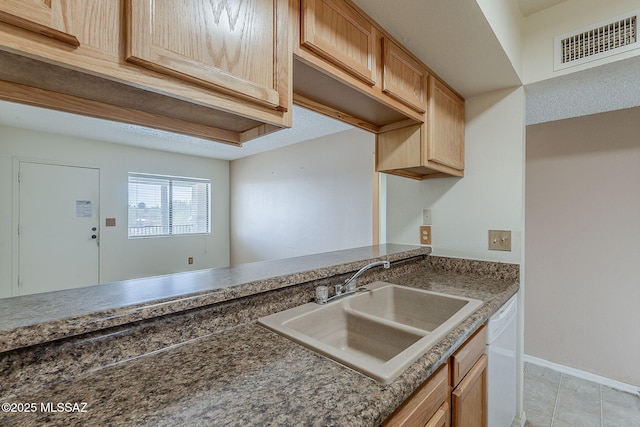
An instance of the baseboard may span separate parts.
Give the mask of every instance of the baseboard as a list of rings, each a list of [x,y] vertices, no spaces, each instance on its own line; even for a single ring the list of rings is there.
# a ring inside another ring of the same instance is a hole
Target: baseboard
[[[511,425],[511,427],[525,427],[526,423],[526,416],[523,410],[522,416],[521,418],[517,417],[515,417]]]
[[[540,366],[565,374],[603,385],[618,390],[640,396],[640,387],[618,381],[580,370],[555,363],[542,359],[527,355],[523,355],[523,360],[525,363],[529,363]]]

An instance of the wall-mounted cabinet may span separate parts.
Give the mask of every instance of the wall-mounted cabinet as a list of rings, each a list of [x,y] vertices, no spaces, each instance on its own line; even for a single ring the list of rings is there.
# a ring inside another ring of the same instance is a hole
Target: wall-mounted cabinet
[[[126,60],[131,62],[168,75],[270,107],[285,111],[289,108],[287,74],[288,38],[279,33],[277,29],[286,27],[288,12],[287,4],[279,1],[248,0],[240,2],[212,2],[208,0],[192,0],[184,3],[162,0],[129,0],[125,11],[127,29],[126,44]]]
[[[375,133],[397,127],[421,123],[425,120],[424,114],[425,106],[415,99],[421,96],[408,86],[415,85],[415,75],[407,76],[407,64],[420,64],[417,60],[359,8],[347,0],[292,0],[298,23],[294,25],[294,102],[305,107],[336,118]],[[422,66],[422,72],[427,73],[426,67]]]
[[[376,171],[417,179],[464,175],[464,101],[434,76],[429,76],[427,119],[426,123],[401,128],[379,133],[376,139]]]
[[[0,21],[7,24],[66,43],[70,46],[75,47],[79,46],[79,41],[75,35],[69,33],[60,20],[64,15],[65,2],[60,0],[52,0],[48,1],[40,0],[5,0],[0,8]]]
[[[294,102],[305,107],[377,134],[377,171],[419,179],[428,177],[463,176],[464,166],[464,101],[409,51],[349,0],[291,0],[295,16],[299,21],[294,27]]]
[[[383,40],[383,79],[382,86],[383,92],[421,113],[426,112],[426,85],[428,73],[426,67],[410,56],[405,50],[389,39],[385,37]]]
[[[411,53],[350,0],[261,0],[225,1],[193,0],[179,6],[173,0],[68,1],[58,0],[4,0],[0,5],[0,99],[144,126],[240,145],[248,140],[291,125],[291,107],[294,103],[378,134],[378,171],[416,178],[443,176],[462,176],[464,167],[464,102]]]
[[[348,4],[341,0],[301,0],[301,6],[300,17],[301,45],[309,49],[320,56],[366,84],[373,86],[376,82],[376,41],[375,28],[371,22]]]
[[[291,66],[292,62],[288,0],[227,2],[192,1],[186,6],[167,0],[144,1],[138,0],[109,1],[9,0],[0,5],[0,99],[141,125],[239,145],[252,138],[291,125]],[[76,45],[60,38],[59,33],[77,38]]]

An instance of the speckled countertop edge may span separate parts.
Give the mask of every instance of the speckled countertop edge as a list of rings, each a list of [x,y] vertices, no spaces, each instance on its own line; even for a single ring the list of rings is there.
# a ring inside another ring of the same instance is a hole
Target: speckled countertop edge
[[[234,328],[191,341],[183,345],[38,390],[20,397],[20,401],[40,401],[54,397],[67,401],[88,401],[91,405],[88,414],[0,414],[0,418],[18,425],[36,425],[43,422],[53,425],[68,425],[88,423],[115,423],[121,425],[273,425],[278,426],[305,425],[376,426],[385,418],[446,360],[469,337],[519,289],[516,281],[483,277],[476,274],[434,270],[417,271],[396,278],[395,283],[484,300],[484,304],[462,322],[390,384],[385,386],[262,328],[253,321]],[[443,264],[436,261],[436,269]]]
[[[205,306],[357,270],[367,262],[380,259],[395,261],[417,256],[430,255],[431,247],[388,244],[343,250],[279,260],[261,262],[132,280],[76,289],[4,299],[0,299],[0,348],[1,352],[107,328]]]

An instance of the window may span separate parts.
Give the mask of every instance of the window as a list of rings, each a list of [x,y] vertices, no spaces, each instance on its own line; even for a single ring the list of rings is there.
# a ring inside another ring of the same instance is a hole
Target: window
[[[210,233],[210,179],[204,179],[166,176],[136,173],[128,173],[128,234],[129,238]]]

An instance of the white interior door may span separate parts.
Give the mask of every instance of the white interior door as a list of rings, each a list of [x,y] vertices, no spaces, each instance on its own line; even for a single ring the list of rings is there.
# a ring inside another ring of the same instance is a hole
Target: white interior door
[[[19,250],[18,295],[30,294],[91,285],[99,283],[99,169],[26,162],[19,162],[19,219],[18,234]]]

